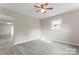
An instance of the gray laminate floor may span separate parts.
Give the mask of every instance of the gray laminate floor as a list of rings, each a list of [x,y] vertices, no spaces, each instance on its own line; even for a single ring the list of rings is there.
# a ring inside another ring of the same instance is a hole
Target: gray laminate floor
[[[5,48],[0,48],[0,55],[78,55],[79,53],[79,47],[77,46],[70,45],[66,44],[58,43],[59,42],[55,42],[51,41],[53,42],[49,41],[45,41],[37,40],[32,40],[34,41],[25,42],[27,43],[18,44],[18,45]]]

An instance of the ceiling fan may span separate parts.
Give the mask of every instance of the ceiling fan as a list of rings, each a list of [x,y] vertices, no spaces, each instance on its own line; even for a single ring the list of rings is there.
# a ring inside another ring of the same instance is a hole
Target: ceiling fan
[[[40,9],[35,12],[37,12],[42,11],[40,12],[45,13],[49,10],[52,10],[53,8],[52,7],[50,8],[48,7],[48,3],[43,3],[39,5],[35,5],[33,6]]]

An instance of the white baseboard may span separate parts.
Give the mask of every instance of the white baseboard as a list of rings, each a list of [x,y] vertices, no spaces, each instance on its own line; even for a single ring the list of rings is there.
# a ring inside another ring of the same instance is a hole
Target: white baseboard
[[[15,43],[14,44],[14,45],[21,44],[27,42],[34,40],[35,40],[37,39],[33,39],[29,40],[23,41]]]
[[[65,44],[76,45],[74,46],[79,46],[79,44],[75,43],[67,42],[55,40],[53,40],[53,41]],[[15,43],[13,44],[15,45],[23,43],[28,42],[39,39],[41,38],[36,38],[38,39],[34,39],[23,41]]]
[[[55,40],[53,40],[53,41],[65,44],[71,44],[69,45],[79,46],[79,44],[76,43],[66,42]]]

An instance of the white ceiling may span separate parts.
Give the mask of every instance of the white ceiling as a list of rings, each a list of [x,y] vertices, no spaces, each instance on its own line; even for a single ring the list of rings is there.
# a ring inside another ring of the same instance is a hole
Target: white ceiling
[[[47,18],[48,17],[57,15],[63,13],[68,12],[74,10],[79,9],[79,3],[51,3],[50,2],[49,7],[53,7],[55,9],[47,11],[47,13],[43,14],[45,13],[38,12],[34,12],[39,9],[33,7],[33,5],[37,4],[35,3],[36,4],[32,3],[1,3],[0,6],[1,7],[7,8],[11,10],[15,10],[14,11],[22,13],[39,19]]]

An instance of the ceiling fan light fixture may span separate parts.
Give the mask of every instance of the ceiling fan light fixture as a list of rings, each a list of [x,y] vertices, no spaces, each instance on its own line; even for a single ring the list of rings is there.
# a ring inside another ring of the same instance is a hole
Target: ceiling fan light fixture
[[[48,3],[44,3],[39,5],[35,5],[33,6],[40,9],[35,12],[39,12],[40,10],[41,13],[45,13],[49,10],[50,10],[54,9],[52,7],[48,7]]]
[[[47,11],[45,9],[41,9],[41,12],[44,13]]]

